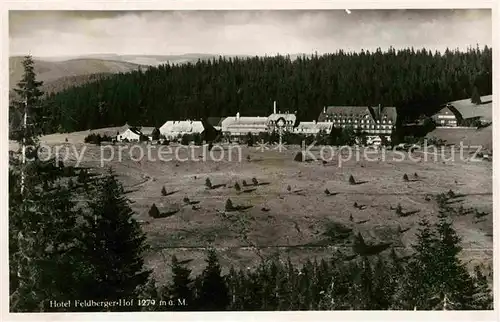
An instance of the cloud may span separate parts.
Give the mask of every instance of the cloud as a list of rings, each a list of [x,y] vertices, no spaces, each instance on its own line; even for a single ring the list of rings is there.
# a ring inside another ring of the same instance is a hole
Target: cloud
[[[15,11],[9,13],[10,55],[17,55],[29,53],[35,56],[73,56],[100,53],[163,55],[168,54],[197,53],[230,54],[256,54],[333,52],[339,49],[353,50],[411,46],[442,50],[447,47],[464,49],[469,46],[492,44],[491,10],[352,10],[348,15],[345,10],[311,11],[276,11],[103,11]]]

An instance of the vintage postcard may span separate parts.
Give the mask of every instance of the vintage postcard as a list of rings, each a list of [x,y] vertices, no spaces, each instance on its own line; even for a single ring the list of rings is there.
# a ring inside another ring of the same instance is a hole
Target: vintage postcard
[[[181,9],[136,10],[123,8],[93,10],[8,10],[8,309],[10,313],[216,312],[283,311],[493,311],[493,106],[497,104],[494,92],[492,12],[491,8],[425,9],[374,8],[185,10]]]

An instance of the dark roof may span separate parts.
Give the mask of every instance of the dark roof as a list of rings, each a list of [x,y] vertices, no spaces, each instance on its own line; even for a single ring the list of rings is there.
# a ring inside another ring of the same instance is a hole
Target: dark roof
[[[450,110],[456,114],[457,118],[467,119],[472,118],[478,118],[489,121],[492,121],[492,100],[491,102],[492,95],[482,96],[481,98],[482,104],[476,105],[472,103],[470,99],[460,100],[448,103]]]
[[[397,117],[397,111],[395,107],[383,107],[375,106],[377,107],[359,106],[330,106],[325,108],[325,113],[323,110],[318,118],[318,122],[323,122],[327,120],[327,116],[336,114],[347,115],[351,115],[354,117],[361,117],[365,115],[370,115],[374,119],[380,119],[383,115],[395,122]]]

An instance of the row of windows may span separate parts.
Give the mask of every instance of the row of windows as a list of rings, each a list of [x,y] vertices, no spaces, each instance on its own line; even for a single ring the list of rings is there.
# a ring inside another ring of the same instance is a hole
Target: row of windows
[[[357,128],[370,129],[391,129],[391,126],[389,125],[353,125],[353,128]]]
[[[386,124],[392,124],[392,121],[390,120],[387,121],[383,119],[381,123],[378,119],[376,122],[372,119],[365,120],[361,119],[362,120],[354,119],[355,120],[349,119],[334,119],[336,118],[332,119],[333,122],[342,123],[374,123],[381,124],[379,123]]]

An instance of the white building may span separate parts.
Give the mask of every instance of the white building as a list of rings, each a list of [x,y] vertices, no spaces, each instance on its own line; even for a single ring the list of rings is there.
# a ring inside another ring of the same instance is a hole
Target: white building
[[[117,135],[117,141],[121,142],[126,141],[132,142],[136,142],[140,141],[140,138],[142,134],[141,131],[138,130],[134,128],[127,128],[127,129]]]
[[[397,117],[397,111],[395,107],[381,107],[380,105],[375,107],[365,106],[335,106],[325,107],[319,116],[317,121],[332,123],[335,128],[343,128],[350,127],[356,131],[360,131],[365,133],[370,141],[371,140],[381,136],[384,136],[386,140],[390,141],[391,134],[395,129]]]
[[[257,135],[260,133],[267,132],[267,117],[241,117],[238,111],[235,117],[228,117],[224,119],[221,123],[222,134],[228,135],[232,138],[234,138],[246,135],[250,133]]]
[[[296,121],[296,116],[295,114],[287,113],[280,113],[276,108],[276,100],[274,103],[273,114],[269,115],[267,119],[267,127],[268,132],[272,132],[276,130],[277,130],[277,125],[280,120],[283,125],[285,131],[293,132],[293,127]]]
[[[297,127],[293,128],[293,133],[299,134],[310,135],[316,135],[322,130],[328,134],[332,131],[333,123],[329,122],[319,122],[313,121],[311,122],[300,122]]]
[[[191,121],[168,121],[163,125],[159,128],[160,134],[165,136],[168,139],[174,139],[185,134],[202,133],[204,129],[201,121]]]

